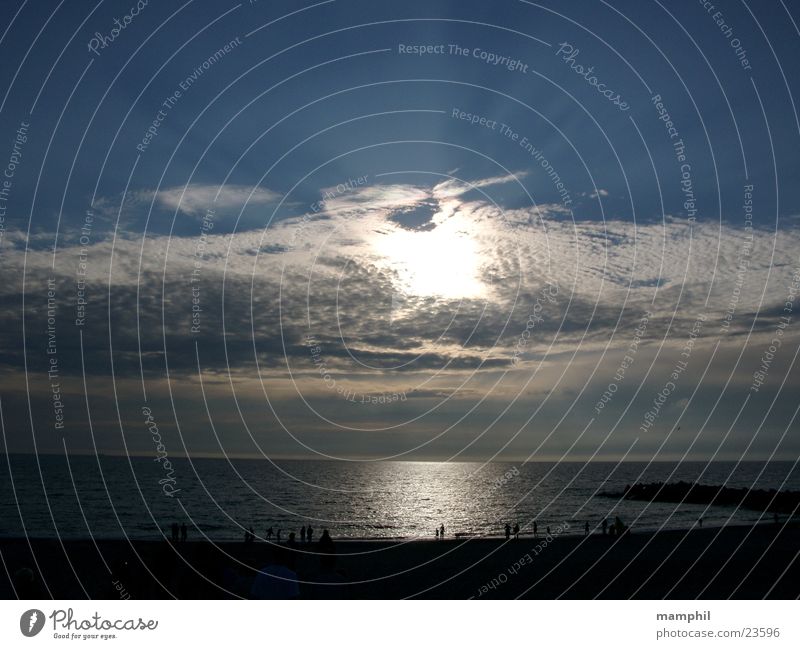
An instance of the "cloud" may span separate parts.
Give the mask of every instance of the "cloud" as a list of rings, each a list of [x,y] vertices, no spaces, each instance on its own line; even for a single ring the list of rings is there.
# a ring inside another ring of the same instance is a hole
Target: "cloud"
[[[263,205],[275,203],[282,198],[280,194],[270,189],[240,185],[189,184],[184,186],[179,186],[163,189],[156,192],[146,191],[141,193],[142,197],[152,198],[155,194],[155,200],[158,205],[173,211],[178,210],[190,216],[200,216],[210,209],[217,209],[226,211],[241,210],[247,205]]]
[[[469,181],[454,178],[443,181],[433,187],[432,192],[433,196],[438,199],[444,199],[457,197],[472,191],[495,185],[511,183],[518,183],[529,174],[526,170],[519,172]]]
[[[329,215],[344,214],[360,214],[371,212],[409,208],[430,197],[430,191],[424,188],[406,184],[395,184],[391,185],[370,185],[350,190],[339,191],[337,187],[328,188],[322,191],[323,198],[320,202],[324,207],[324,212]]]
[[[357,187],[327,201],[314,220],[286,219],[263,230],[175,237],[122,233],[115,239],[97,239],[85,250],[87,291],[92,299],[85,340],[98,368],[107,366],[108,304],[115,352],[121,356],[118,371],[138,372],[139,343],[156,373],[166,351],[172,373],[196,371],[195,340],[200,340],[208,369],[249,373],[256,364],[273,375],[289,368],[306,375],[315,365],[304,341],[310,333],[322,343],[329,368],[354,377],[420,371],[454,373],[510,368],[515,357],[527,365],[577,348],[589,353],[611,344],[625,345],[643,312],[651,313],[648,340],[681,346],[697,315],[705,312],[709,323],[699,336],[732,338],[773,327],[794,268],[800,236],[795,230],[773,232],[668,218],[662,223],[635,224],[624,220],[582,221],[541,219],[535,208],[503,210],[483,200],[462,201],[455,197],[436,198],[436,187],[397,184]],[[49,249],[23,251],[19,242],[4,252],[3,264],[10,278],[19,277],[24,266],[29,290],[55,275],[64,314],[74,312],[76,270],[83,247],[68,240],[59,250],[54,269]],[[22,364],[13,332],[22,302],[19,283],[11,280],[2,285],[5,361],[14,367]],[[397,218],[425,204],[433,215],[420,230]],[[203,324],[201,336],[191,335],[192,288],[198,289]],[[40,326],[45,302],[28,299],[26,305],[31,327]],[[536,307],[545,283],[558,285],[558,300]],[[243,190],[222,194],[228,205],[243,199]],[[196,211],[211,189],[191,193]],[[732,311],[731,326],[723,331],[719,323]],[[454,290],[441,291],[442,277]],[[529,328],[534,312],[540,318]]]
[[[521,403],[505,413],[498,434],[524,424],[532,402],[543,408],[536,422],[564,425],[568,433],[584,425],[563,413],[591,410],[621,365],[645,312],[649,324],[613,404],[604,413],[608,422],[634,398],[639,399],[618,436],[632,444],[641,417],[670,374],[700,315],[705,317],[691,361],[671,402],[663,407],[663,426],[687,408],[701,416],[704,395],[745,390],[775,332],[797,265],[800,234],[792,227],[777,232],[668,217],[662,223],[549,218],[533,207],[505,210],[484,200],[434,196],[434,187],[397,184],[353,188],[326,203],[312,218],[298,217],[275,221],[267,229],[202,233],[197,222],[181,237],[121,230],[114,239],[93,236],[88,246],[64,238],[52,267],[53,251],[39,246],[25,251],[25,239],[11,230],[0,261],[6,281],[0,287],[0,382],[5,393],[19,393],[23,371],[47,394],[48,279],[54,278],[59,374],[71,412],[81,412],[83,371],[94,386],[113,374],[118,397],[129,402],[126,416],[138,425],[139,390],[144,383],[152,395],[164,394],[166,378],[196,430],[205,430],[196,406],[201,378],[217,424],[239,425],[239,407],[263,428],[268,405],[299,435],[331,429],[307,404],[332,421],[378,428],[436,408],[407,436],[434,434],[471,412],[465,431],[491,425],[496,414],[518,396]],[[378,411],[342,399],[342,394],[408,396]],[[768,400],[790,368],[788,352],[771,366],[771,380],[755,398]],[[79,264],[85,264],[85,323],[76,327]],[[423,207],[431,214],[421,229],[408,220]],[[792,349],[798,334],[787,328],[782,349]],[[555,300],[541,298],[547,284],[559,286]],[[199,327],[192,331],[194,306],[200,307]],[[702,374],[703,385],[695,400],[688,402]],[[530,447],[532,432],[520,437],[521,448]],[[796,390],[797,376],[789,376],[786,390]],[[585,389],[585,405],[570,410]],[[329,443],[347,445],[346,439],[334,434]],[[25,344],[19,323],[24,302]],[[116,414],[107,412],[110,428]],[[732,314],[729,328],[721,325]]]
[[[100,196],[92,204],[95,219],[92,230],[93,239],[109,236],[141,233],[146,226],[148,234],[169,234],[173,237],[194,237],[199,229],[198,222],[205,217],[209,210],[213,210],[213,225],[215,232],[229,234],[233,231],[244,231],[265,228],[273,214],[267,207],[277,205],[283,196],[278,192],[265,188],[231,184],[222,186],[211,184],[194,183],[181,186],[174,186],[161,189],[145,188],[128,191],[124,196]],[[284,202],[281,207],[281,213],[274,215],[276,219],[285,218],[297,205]],[[60,236],[61,241],[69,242],[70,236],[66,229]]]

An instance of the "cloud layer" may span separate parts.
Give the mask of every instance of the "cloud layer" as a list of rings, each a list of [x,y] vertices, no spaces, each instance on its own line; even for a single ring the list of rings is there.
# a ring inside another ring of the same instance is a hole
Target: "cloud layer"
[[[341,191],[331,188],[320,209],[269,223],[267,228],[218,234],[204,217],[217,189],[201,185],[151,194],[158,202],[198,219],[184,237],[121,231],[114,236],[98,236],[88,245],[65,241],[54,260],[51,250],[26,250],[23,236],[10,232],[2,266],[15,280],[0,286],[4,374],[12,384],[26,363],[30,373],[44,373],[48,360],[38,335],[48,327],[48,278],[56,296],[60,363],[64,375],[108,376],[112,370],[118,380],[169,380],[196,384],[199,367],[214,394],[227,382],[250,400],[267,400],[288,420],[311,431],[337,425],[344,412],[351,424],[364,416],[341,408],[342,401],[383,399],[385,408],[360,424],[379,428],[382,421],[428,421],[435,411],[455,422],[469,404],[513,402],[522,395],[551,399],[550,386],[559,385],[558,400],[602,392],[624,356],[643,317],[647,319],[637,369],[641,377],[653,365],[656,388],[691,338],[700,358],[717,345],[717,361],[706,367],[697,359],[685,386],[705,381],[721,386],[744,347],[751,365],[774,330],[797,269],[798,233],[667,218],[662,222],[573,221],[554,205],[507,209],[448,180],[433,186],[370,184]],[[246,200],[272,204],[277,194],[238,187],[219,194],[217,204],[232,208]],[[85,322],[76,326],[79,282],[85,281]],[[21,340],[20,314],[24,311],[29,352],[26,361]],[[511,180],[493,177],[471,183],[485,189]],[[748,381],[753,369],[736,375]]]

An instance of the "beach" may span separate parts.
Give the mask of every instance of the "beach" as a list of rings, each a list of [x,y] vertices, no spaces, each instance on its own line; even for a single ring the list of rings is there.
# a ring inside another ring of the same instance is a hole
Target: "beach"
[[[593,599],[726,599],[797,598],[800,594],[800,527],[795,523],[638,533],[634,530],[618,539],[598,533],[584,536],[575,530],[558,528],[508,541],[500,538],[447,538],[443,540],[334,540],[335,560],[323,568],[319,544],[299,544],[289,553],[298,578],[301,599],[379,599],[421,598],[430,599]],[[269,563],[274,548],[267,543],[184,541],[71,540],[8,538],[0,540],[4,569],[0,575],[0,598],[113,599],[195,599],[248,597],[256,571]],[[9,575],[16,575],[17,593]]]

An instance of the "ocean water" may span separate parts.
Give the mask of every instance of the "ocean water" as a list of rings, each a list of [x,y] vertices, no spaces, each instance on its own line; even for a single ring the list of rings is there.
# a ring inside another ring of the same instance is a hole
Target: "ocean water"
[[[729,507],[634,502],[596,496],[600,492],[618,492],[635,481],[683,480],[740,487],[800,489],[800,471],[787,462],[737,464],[724,462],[645,463],[488,463],[290,461],[202,459],[174,459],[171,474],[151,458],[10,455],[0,457],[0,536],[158,539],[173,521],[187,523],[191,539],[239,540],[250,525],[261,538],[269,526],[288,532],[310,524],[318,535],[326,527],[334,537],[365,538],[432,538],[436,527],[444,523],[447,535],[500,536],[505,522],[519,522],[525,531],[535,518],[540,528],[569,524],[569,532],[582,533],[586,521],[594,528],[604,517],[617,516],[637,529],[690,528],[702,514],[705,525],[753,524],[761,520],[761,513]],[[165,494],[165,483],[175,490],[172,496]]]

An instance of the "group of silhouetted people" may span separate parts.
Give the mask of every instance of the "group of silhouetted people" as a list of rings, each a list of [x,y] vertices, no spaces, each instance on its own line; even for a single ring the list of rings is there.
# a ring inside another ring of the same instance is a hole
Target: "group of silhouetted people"
[[[294,599],[301,596],[300,581],[296,565],[299,554],[292,549],[291,545],[294,540],[294,532],[289,532],[289,542],[285,545],[272,544],[268,562],[258,571],[249,588],[248,596],[253,599]],[[336,571],[336,550],[329,532],[326,528],[322,533],[316,547],[319,558],[319,569],[310,575],[309,581],[306,585],[307,595],[313,598],[344,598],[346,591],[346,575]],[[313,542],[314,529],[303,526],[300,537],[306,543]]]
[[[271,525],[266,531],[264,539],[269,542],[281,543],[282,539],[283,529],[279,528],[276,531]],[[313,543],[315,531],[310,525],[307,526],[303,525],[300,530],[300,543]],[[245,543],[251,543],[255,541],[256,537],[252,527],[245,531],[244,539]],[[296,535],[294,531],[289,531],[287,542],[288,546],[297,546]],[[324,530],[319,542],[321,544],[331,540],[328,530]]]
[[[511,524],[507,523],[505,525],[505,537],[507,541],[511,538],[512,532],[515,539],[519,539],[520,527],[519,522],[516,522],[512,530]]]
[[[602,527],[602,534],[614,537],[621,537],[626,533],[628,529],[619,517],[615,515],[615,519],[613,523],[609,524],[608,519],[603,519],[601,527]]]
[[[186,524],[184,523],[179,526],[177,522],[173,522],[171,525],[171,537],[173,542],[177,542],[179,541],[183,542],[187,541],[188,535],[188,530]]]
[[[435,529],[435,536],[437,540],[444,539],[445,535],[445,528],[444,524],[441,524],[440,527]]]
[[[602,534],[612,536],[622,536],[628,532],[628,528],[617,515],[613,523],[609,523],[609,519],[604,519],[601,524]],[[506,523],[504,529],[505,539],[510,540],[513,534],[514,539],[519,539],[520,527],[519,522],[512,527],[510,523]],[[532,524],[533,537],[538,537],[538,523],[534,520]],[[584,536],[590,535],[590,526],[588,520],[584,526]],[[546,534],[551,534],[550,526],[546,526]]]

